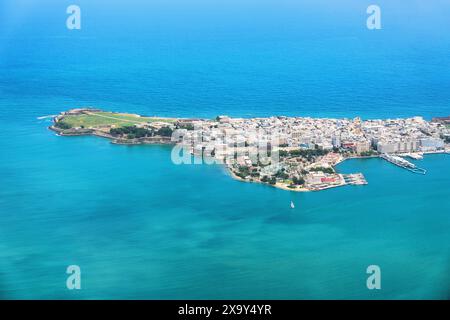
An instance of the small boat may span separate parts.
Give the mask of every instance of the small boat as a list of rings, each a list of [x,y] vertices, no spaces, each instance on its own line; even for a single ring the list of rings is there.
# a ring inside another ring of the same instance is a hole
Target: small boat
[[[290,206],[292,210],[293,208],[294,210],[295,206],[293,202],[292,200]]]

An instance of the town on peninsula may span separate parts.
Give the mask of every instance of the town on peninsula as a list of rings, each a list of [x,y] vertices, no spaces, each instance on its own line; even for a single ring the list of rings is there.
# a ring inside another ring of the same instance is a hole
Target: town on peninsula
[[[112,143],[129,145],[150,144],[166,144],[182,146],[189,157],[206,158],[227,166],[232,177],[241,181],[263,183],[286,190],[297,191],[317,191],[347,185],[362,185],[367,183],[362,173],[342,174],[336,171],[335,166],[346,159],[380,157],[396,165],[412,172],[425,174],[426,170],[419,167],[406,159],[418,160],[428,153],[450,153],[450,117],[433,118],[430,122],[420,117],[381,120],[343,119],[277,116],[265,118],[234,118],[226,116],[219,116],[214,119],[198,119],[151,117],[124,113],[108,112],[93,108],[80,108],[70,110],[53,117],[53,123],[49,128],[62,136],[92,135],[110,139]],[[262,144],[265,152],[260,152]]]

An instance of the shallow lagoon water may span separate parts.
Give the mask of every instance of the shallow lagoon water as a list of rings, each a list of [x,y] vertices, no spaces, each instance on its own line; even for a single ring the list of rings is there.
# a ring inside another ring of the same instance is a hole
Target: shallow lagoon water
[[[244,183],[232,179],[221,166],[171,164],[169,146],[117,146],[97,137],[58,137],[44,128],[47,123],[36,120],[3,144],[9,153],[2,153],[0,204],[0,283],[3,298],[194,298],[446,298],[448,293],[450,205],[448,155],[429,155],[419,163],[428,170],[427,175],[415,175],[380,159],[348,160],[337,167],[342,173],[363,172],[370,183],[366,186],[351,186],[313,193],[294,193],[259,184]],[[82,290],[75,292],[65,289],[65,268],[73,263],[82,268]],[[366,287],[366,267],[373,263],[382,267],[382,291],[369,291]],[[296,209],[290,209],[290,200],[295,201]]]

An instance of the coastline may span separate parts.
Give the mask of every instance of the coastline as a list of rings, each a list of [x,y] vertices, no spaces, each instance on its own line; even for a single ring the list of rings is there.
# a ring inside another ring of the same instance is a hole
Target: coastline
[[[163,137],[158,137],[154,140],[125,140],[119,139],[109,134],[104,133],[104,132],[92,129],[87,129],[68,132],[65,130],[59,129],[53,125],[48,127],[49,130],[56,132],[57,135],[63,137],[89,136],[92,136],[109,139],[112,144],[123,145],[167,145],[175,145],[170,139],[166,139]]]
[[[64,133],[64,131],[52,125],[47,128],[53,131],[59,136],[64,137],[91,136],[109,139],[112,144],[133,146],[134,145],[172,145],[176,144],[172,142],[168,143],[160,143],[156,142],[152,143],[146,142],[135,143],[131,142],[121,142],[116,140],[113,136],[96,132],[95,130],[89,131],[80,131],[72,133]],[[277,183],[273,185],[268,183],[262,182],[258,180],[249,180],[239,177],[225,164],[223,164],[224,169],[228,172],[229,176],[235,180],[242,182],[249,183],[256,183],[265,185],[279,189],[287,191],[300,192],[315,192],[338,187],[348,185],[344,184],[336,185],[320,189],[311,189],[304,187],[289,188],[286,184]],[[346,160],[345,158],[340,161],[336,165]]]
[[[232,178],[238,181],[248,183],[253,183],[265,185],[275,188],[276,188],[288,191],[301,192],[312,192],[317,190],[312,190],[305,188],[299,188],[293,189],[278,183],[274,185],[256,180],[247,180],[237,176],[228,166],[224,165],[226,170]]]
[[[284,154],[279,163],[272,164],[271,166],[285,165],[286,161],[303,161],[301,165],[293,164],[303,172],[297,176],[293,175],[287,175],[285,171],[278,168],[276,172],[263,172],[263,166],[259,164],[242,163],[245,157],[239,161],[237,154],[232,164],[223,163],[230,176],[234,179],[241,182],[265,184],[285,191],[302,192],[309,192],[320,191],[348,185],[363,185],[368,184],[362,173],[342,174],[336,170],[336,166],[348,159],[360,159],[383,158],[383,153],[371,148],[357,152],[342,148],[331,151],[320,150],[316,145],[314,150],[301,149],[297,147],[279,148]],[[109,139],[112,144],[123,145],[176,145],[178,140],[172,136],[173,130],[181,129],[188,133],[194,129],[193,124],[199,121],[211,124],[230,124],[230,118],[226,116],[218,116],[216,120],[177,118],[147,117],[126,113],[105,112],[99,109],[82,108],[69,110],[53,117],[53,125],[48,127],[59,136],[94,136]],[[409,157],[419,159],[425,154],[448,153],[448,145],[443,150],[427,151],[419,152],[419,154],[409,153],[397,153],[398,156]],[[191,146],[191,155],[195,155],[199,148],[205,149],[205,145],[200,142]],[[248,170],[253,168],[257,170],[256,175]],[[356,118],[357,127],[361,120]]]

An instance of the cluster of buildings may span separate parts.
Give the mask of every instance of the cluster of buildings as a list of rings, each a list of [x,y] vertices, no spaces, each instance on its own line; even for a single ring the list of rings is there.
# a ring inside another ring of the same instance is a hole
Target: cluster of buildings
[[[250,148],[259,144],[274,145],[275,140],[279,149],[315,149],[341,151],[346,151],[358,154],[363,154],[372,152],[385,153],[428,152],[443,150],[445,146],[444,137],[450,133],[443,123],[426,121],[421,117],[386,120],[369,120],[363,121],[359,118],[351,119],[322,119],[312,118],[278,117],[245,119],[220,116],[215,121],[207,120],[196,120],[191,125],[197,129],[191,132],[184,130],[182,136],[191,134],[191,141],[195,141],[193,148],[198,152],[207,145],[219,151],[215,156],[222,157],[229,153],[235,153],[242,146]],[[201,139],[193,137],[201,131]]]
[[[278,117],[245,119],[220,116],[213,120],[194,120],[189,123],[191,130],[185,129],[175,130],[176,142],[182,142],[188,146],[193,154],[210,156],[228,165],[231,170],[238,175],[243,167],[247,168],[242,172],[249,175],[239,177],[250,180],[257,180],[263,177],[276,177],[277,183],[293,186],[293,181],[300,181],[310,189],[320,189],[347,184],[366,184],[363,175],[351,175],[345,176],[335,173],[333,167],[348,156],[367,156],[388,153],[433,152],[445,150],[446,145],[445,140],[449,133],[448,127],[440,122],[429,122],[420,117],[387,120],[335,119],[302,118],[298,117]],[[265,157],[260,153],[262,147],[264,153]],[[262,161],[269,159],[266,164]],[[313,152],[319,150],[324,152]]]
[[[219,116],[215,120],[197,119],[177,119],[155,118],[148,122],[139,121],[134,126],[155,131],[165,129],[170,130],[171,137],[143,137],[139,143],[171,143],[180,146],[190,154],[225,164],[236,176],[245,180],[266,182],[284,187],[316,190],[348,184],[366,184],[363,175],[343,175],[335,172],[334,167],[345,158],[356,156],[366,156],[390,154],[408,154],[412,157],[421,153],[449,151],[450,134],[449,127],[450,118],[436,118],[429,122],[420,117],[381,120],[341,119],[300,117],[238,118]],[[56,117],[55,122],[66,116],[95,113],[101,111],[90,109],[75,109]],[[103,128],[95,128],[94,134],[111,138],[109,131],[114,125]],[[124,137],[124,143],[133,142]],[[184,160],[174,162],[182,164]],[[190,156],[185,160],[190,162]]]
[[[445,125],[437,122],[430,122],[426,121],[421,117],[413,117],[415,118],[388,120],[373,120],[364,122],[364,130],[367,137],[379,153],[398,153],[421,152],[431,152],[444,150],[445,146],[445,136],[448,135],[448,130]]]

